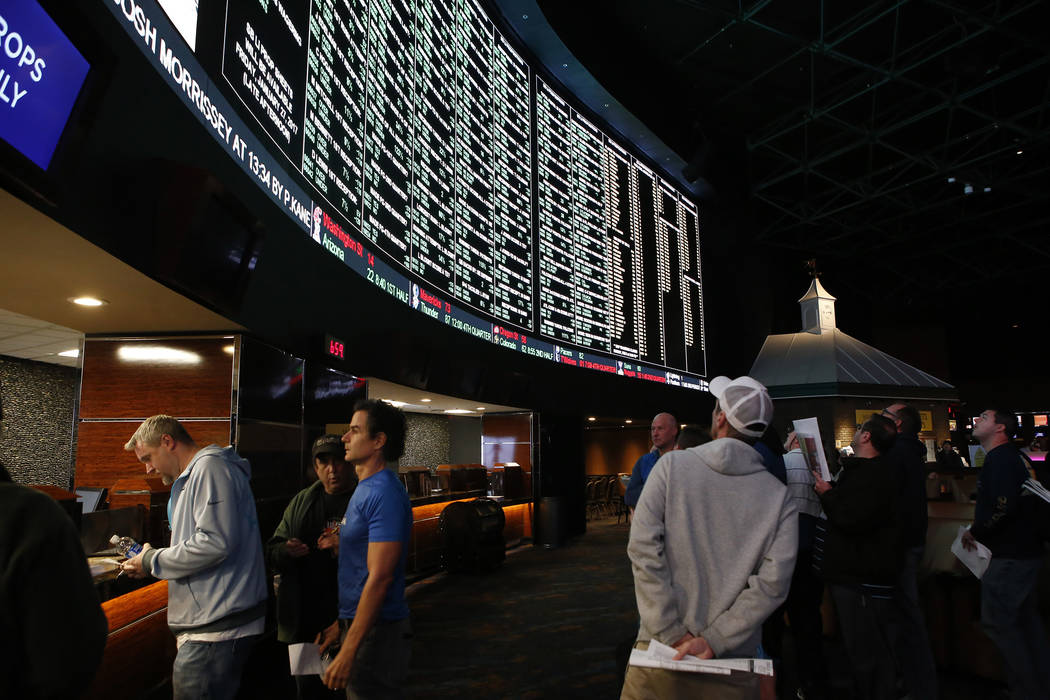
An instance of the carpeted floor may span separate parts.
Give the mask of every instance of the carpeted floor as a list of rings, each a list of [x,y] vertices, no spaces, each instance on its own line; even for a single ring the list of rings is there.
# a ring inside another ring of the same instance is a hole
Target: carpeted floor
[[[408,593],[414,628],[413,655],[404,695],[409,698],[462,700],[516,698],[614,700],[619,697],[624,667],[638,624],[630,565],[626,552],[629,526],[609,518],[589,522],[587,532],[554,550],[525,546],[509,553],[501,569],[483,575],[439,574],[410,585]],[[239,698],[295,698],[287,670],[287,647],[269,639],[250,662]],[[1004,697],[1002,684],[971,676],[940,673],[941,698],[948,700],[983,700]],[[825,637],[825,655],[829,668],[829,699],[848,700],[850,683],[841,643]],[[784,681],[791,688],[794,654],[788,634],[784,646]]]
[[[630,526],[611,518],[588,522],[587,533],[554,550],[527,546],[509,554],[501,569],[485,575],[442,574],[412,585],[408,593],[415,631],[412,662],[405,695],[412,698],[584,698],[598,700],[619,698],[623,666],[638,625],[630,564],[625,551]],[[973,700],[1002,697],[1003,685],[978,678],[940,674],[941,697],[951,700]],[[850,684],[840,643],[825,638],[825,655],[829,665],[830,698],[848,698]],[[791,684],[793,653],[789,635],[785,642],[785,679]]]
[[[617,661],[617,648],[632,642],[638,626],[629,560],[626,555],[628,525],[607,519],[589,522],[587,534],[553,550],[528,546],[510,554],[500,570],[483,575],[441,575],[413,585],[408,592],[415,634],[407,695],[419,698],[558,698],[567,697],[618,698],[623,673]]]

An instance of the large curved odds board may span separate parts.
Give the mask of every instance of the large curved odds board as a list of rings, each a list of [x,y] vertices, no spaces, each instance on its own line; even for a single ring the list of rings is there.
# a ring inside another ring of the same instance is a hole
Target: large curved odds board
[[[699,213],[696,205],[681,189],[585,113],[514,44],[476,0],[211,0],[139,0],[101,0],[163,78],[228,154],[308,236],[378,288],[422,314],[486,341],[550,361],[695,389],[707,389]]]

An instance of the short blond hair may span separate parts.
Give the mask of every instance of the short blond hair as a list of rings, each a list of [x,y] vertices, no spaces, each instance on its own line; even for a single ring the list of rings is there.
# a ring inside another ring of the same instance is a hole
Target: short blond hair
[[[161,414],[153,416],[142,422],[135,432],[124,446],[125,451],[134,452],[138,445],[153,447],[159,445],[164,435],[169,435],[177,442],[189,445],[193,444],[193,440],[180,422],[171,416]]]

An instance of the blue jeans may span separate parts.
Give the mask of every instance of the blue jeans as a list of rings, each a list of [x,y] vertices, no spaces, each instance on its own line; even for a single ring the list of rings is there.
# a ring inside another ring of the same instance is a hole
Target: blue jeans
[[[1037,605],[1037,581],[1042,559],[1002,559],[993,557],[981,581],[981,626],[1002,653],[1012,699],[1050,698],[1050,646],[1041,622]]]
[[[256,635],[218,642],[185,642],[178,650],[173,667],[172,679],[174,700],[232,699],[236,696],[244,666],[260,636]]]

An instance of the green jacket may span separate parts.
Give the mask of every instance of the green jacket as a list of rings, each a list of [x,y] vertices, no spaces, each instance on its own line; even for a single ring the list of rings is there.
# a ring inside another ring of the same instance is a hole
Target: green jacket
[[[318,632],[337,619],[338,611],[337,559],[328,551],[316,549],[316,542],[326,525],[324,509],[324,489],[319,480],[300,492],[290,501],[273,535],[266,544],[265,555],[268,566],[281,577],[277,592],[277,608],[278,640],[289,643],[313,642]],[[297,559],[288,555],[284,545],[286,541],[296,537],[311,548],[309,554]],[[343,500],[343,511],[352,494],[352,490],[340,495]]]

